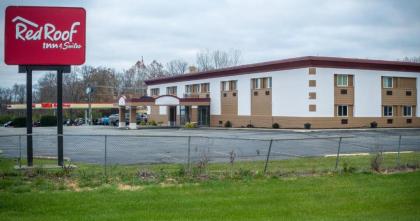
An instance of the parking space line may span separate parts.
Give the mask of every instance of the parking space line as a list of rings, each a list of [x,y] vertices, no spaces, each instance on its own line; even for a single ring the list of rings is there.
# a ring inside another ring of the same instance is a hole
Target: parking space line
[[[302,155],[292,154],[286,153],[282,153],[273,151],[271,152],[279,155],[291,156],[298,157],[304,157]]]
[[[226,156],[230,156],[230,154],[218,151],[211,151],[214,153]]]
[[[352,153],[340,154],[340,156],[367,156],[371,154],[366,152],[362,152],[360,153]],[[324,155],[324,157],[335,157],[338,155],[336,154],[326,154],[328,155]],[[396,154],[399,152],[388,151],[390,152],[383,152],[383,154]],[[402,153],[411,153],[414,151],[400,151],[400,155]]]

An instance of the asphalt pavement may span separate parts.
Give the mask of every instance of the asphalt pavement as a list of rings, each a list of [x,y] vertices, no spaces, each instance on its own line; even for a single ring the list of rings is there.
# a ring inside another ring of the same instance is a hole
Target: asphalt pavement
[[[101,163],[123,164],[146,163],[186,163],[189,155],[191,162],[206,160],[213,162],[228,162],[233,154],[237,160],[265,160],[271,143],[271,159],[283,159],[313,156],[323,156],[336,154],[339,147],[342,154],[354,153],[365,153],[381,151],[396,152],[399,146],[401,151],[420,151],[420,129],[365,129],[343,130],[290,130],[242,129],[217,129],[213,128],[189,129],[176,128],[166,129],[150,129],[128,130],[107,126],[71,126],[64,128],[64,156],[76,162]],[[25,128],[0,128],[0,149],[3,155],[9,157],[26,157],[26,145]],[[57,155],[57,147],[56,128],[51,127],[34,128],[33,142],[34,150],[34,156],[48,156],[53,157]]]

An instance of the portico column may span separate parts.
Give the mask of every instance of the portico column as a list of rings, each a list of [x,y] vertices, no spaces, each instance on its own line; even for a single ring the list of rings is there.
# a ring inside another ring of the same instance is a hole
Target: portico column
[[[125,120],[125,106],[120,106],[119,109],[119,123],[118,127],[121,128],[125,128],[126,125]]]
[[[198,106],[191,106],[191,116],[190,121],[193,122],[198,123]]]
[[[129,129],[137,129],[137,125],[136,112],[137,107],[135,106],[130,106],[130,110],[129,125]]]

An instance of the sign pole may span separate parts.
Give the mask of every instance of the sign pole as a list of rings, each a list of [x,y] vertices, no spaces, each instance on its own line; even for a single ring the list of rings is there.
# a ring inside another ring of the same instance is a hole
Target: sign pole
[[[32,128],[32,69],[27,66],[25,67],[26,71],[26,106],[27,104],[26,112],[26,116],[27,136],[27,166],[29,167],[33,166],[33,149]]]
[[[63,85],[62,87],[63,81],[63,69],[57,69],[57,110],[56,108],[57,114],[57,138],[58,158],[58,165],[60,166],[64,166],[63,147],[63,108],[62,103],[63,103],[62,99],[62,95]]]

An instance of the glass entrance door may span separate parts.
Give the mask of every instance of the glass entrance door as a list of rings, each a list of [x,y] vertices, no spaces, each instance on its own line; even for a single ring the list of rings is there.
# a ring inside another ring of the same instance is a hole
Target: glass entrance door
[[[185,123],[190,122],[190,106],[180,106],[180,114],[181,120],[180,118],[181,122],[180,120],[181,125],[185,125]]]
[[[198,125],[201,126],[209,126],[210,120],[210,107],[208,106],[198,106]]]
[[[168,126],[176,126],[176,106],[170,106],[169,109],[169,123],[170,125]]]

